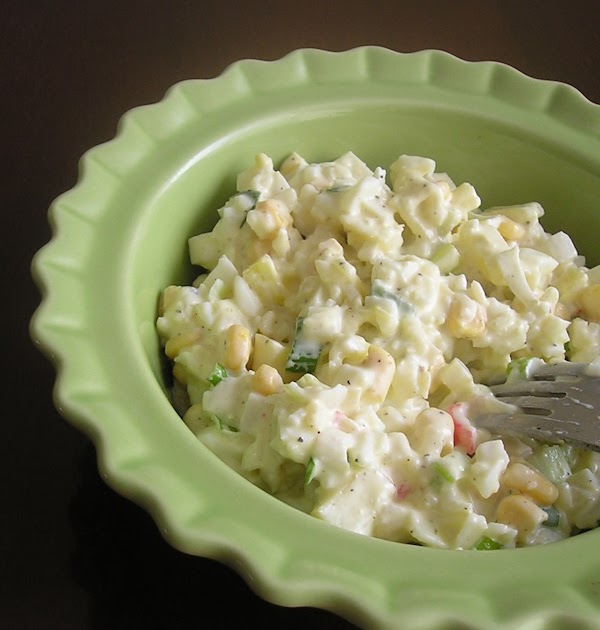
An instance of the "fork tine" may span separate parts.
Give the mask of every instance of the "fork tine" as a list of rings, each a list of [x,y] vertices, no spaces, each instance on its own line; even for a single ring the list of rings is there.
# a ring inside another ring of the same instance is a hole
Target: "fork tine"
[[[559,417],[555,415],[551,417],[525,413],[505,414],[490,413],[480,416],[477,420],[478,428],[488,429],[494,433],[515,435],[519,437],[524,435],[544,442],[558,444],[566,442],[579,447],[600,451],[600,435],[596,432],[590,432],[576,420]]]
[[[499,402],[509,405],[508,409],[493,413],[483,413],[475,421],[476,426],[490,430],[494,433],[526,436],[550,443],[568,443],[586,449],[600,451],[600,364],[571,363],[567,361],[553,364],[545,364],[541,361],[531,365],[526,378],[510,378],[500,384],[490,384],[489,388]]]
[[[552,396],[561,397],[565,395],[565,383],[558,381],[542,381],[516,380],[489,387],[496,397],[503,398],[509,396],[531,395],[548,396]]]
[[[538,364],[533,367],[531,371],[532,378],[547,377],[576,376],[580,376],[586,373],[589,369],[589,364],[581,363],[574,363],[566,361],[561,362],[546,364]]]
[[[507,404],[513,405],[527,413],[537,416],[535,410],[545,411],[548,416],[557,410],[557,399],[560,400],[560,397],[555,397],[547,395],[516,395],[498,396],[498,399]]]

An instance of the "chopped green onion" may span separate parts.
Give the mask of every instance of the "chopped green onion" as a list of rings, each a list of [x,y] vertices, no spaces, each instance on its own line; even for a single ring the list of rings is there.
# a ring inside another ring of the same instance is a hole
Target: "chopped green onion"
[[[475,548],[477,550],[494,550],[503,548],[502,544],[486,536],[483,536],[476,545]]]
[[[295,373],[314,373],[318,361],[318,357],[306,355],[300,355],[294,356],[290,355],[286,368],[287,371]]]
[[[341,192],[350,188],[350,185],[346,184],[347,185],[337,185],[333,186],[330,188],[326,189],[326,192]]]
[[[513,360],[508,364],[506,372],[507,378],[512,373],[516,372],[519,377],[525,379],[528,377],[528,367],[533,358],[529,357],[524,357],[517,359]]]
[[[548,514],[547,520],[542,523],[544,526],[553,528],[559,526],[560,516],[559,511],[553,506],[541,508]]]
[[[260,191],[252,190],[245,190],[233,196],[239,196],[243,195],[249,197],[251,201],[251,205],[246,211],[243,219],[241,225],[240,223],[240,228],[243,227],[247,219],[247,212],[256,208],[257,202],[261,195]]]
[[[305,476],[304,481],[305,485],[309,485],[312,480],[314,476],[315,460],[311,457],[308,462],[306,468]]]
[[[208,412],[209,416],[214,423],[219,429],[224,431],[239,432],[239,429],[233,426],[226,423],[221,417],[214,413]]]
[[[300,316],[296,321],[294,342],[287,362],[285,368],[287,371],[297,373],[314,373],[318,362],[321,351],[321,347],[317,344],[303,338],[302,330],[304,318]]]
[[[398,307],[401,312],[407,313],[412,311],[412,306],[400,296],[386,288],[382,282],[378,280],[374,280],[371,289],[371,296],[392,300]]]
[[[225,367],[219,363],[216,363],[213,370],[207,379],[210,384],[214,387],[215,386],[224,379],[228,377],[228,373]]]
[[[258,200],[259,199],[261,194],[260,191],[252,190],[248,190],[237,193],[233,196],[239,196],[243,195],[247,196],[251,199],[252,203],[252,207],[248,209],[254,209]]]
[[[218,428],[222,428],[222,421],[220,417],[216,414],[212,412],[207,412],[209,417]]]
[[[438,461],[433,463],[433,468],[438,476],[445,481],[451,483],[457,480],[454,477],[447,469],[443,464]]]
[[[534,450],[528,460],[536,469],[550,481],[555,484],[559,484],[569,477],[572,473],[567,455],[561,446],[544,444]]]

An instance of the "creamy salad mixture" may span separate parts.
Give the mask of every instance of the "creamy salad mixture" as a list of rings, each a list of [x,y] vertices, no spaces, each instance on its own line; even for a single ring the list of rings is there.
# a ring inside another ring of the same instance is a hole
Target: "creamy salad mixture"
[[[169,286],[163,292],[157,327],[174,374],[174,404],[196,436],[223,461],[258,486],[295,507],[342,528],[378,538],[450,549],[498,549],[549,543],[596,526],[600,515],[600,453],[498,435],[477,428],[477,415],[504,407],[485,386],[526,370],[528,360],[600,362],[600,271],[587,268],[566,233],[548,234],[539,222],[544,210],[537,202],[482,210],[480,198],[470,183],[457,185],[430,158],[402,155],[387,170],[369,167],[350,151],[332,162],[310,163],[294,152],[277,169],[264,153],[237,178],[237,191],[220,210],[215,229],[189,239],[190,262],[204,269],[192,286]]]

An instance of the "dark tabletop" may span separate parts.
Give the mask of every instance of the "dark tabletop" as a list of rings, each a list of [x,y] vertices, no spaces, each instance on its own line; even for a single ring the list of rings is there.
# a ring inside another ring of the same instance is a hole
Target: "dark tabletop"
[[[112,0],[4,0],[0,6],[1,203],[3,334],[6,360],[0,441],[0,629],[231,628],[240,616],[244,625],[272,623],[293,628],[352,628],[350,624],[323,610],[281,608],[259,599],[236,573],[215,561],[183,555],[166,544],[148,514],[110,489],[98,475],[93,445],[58,414],[52,403],[53,368],[31,343],[27,326],[40,298],[30,276],[31,257],[50,237],[46,210],[53,199],[76,183],[79,156],[86,150],[113,137],[120,116],[131,107],[160,100],[169,86],[183,79],[214,77],[239,58],[275,59],[298,47],[342,50],[371,43],[406,52],[427,48],[443,49],[467,60],[503,61],[534,77],[569,82],[594,102],[600,103],[600,4],[597,0],[552,2],[535,0],[453,1],[279,0],[118,1]]]

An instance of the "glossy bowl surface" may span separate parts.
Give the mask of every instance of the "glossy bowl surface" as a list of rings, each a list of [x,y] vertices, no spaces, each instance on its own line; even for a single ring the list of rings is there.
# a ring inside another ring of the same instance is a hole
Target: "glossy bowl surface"
[[[432,157],[456,182],[471,181],[487,206],[537,200],[546,208],[545,228],[569,232],[590,266],[600,262],[600,108],[567,85],[530,78],[509,67],[495,62],[467,62],[433,49],[406,55],[373,46],[336,53],[310,49],[296,51],[277,61],[244,60],[231,65],[217,79],[184,81],[172,87],[161,102],[125,113],[115,138],[83,155],[79,183],[54,201],[49,213],[54,236],[35,256],[31,270],[43,297],[30,325],[34,340],[56,366],[55,404],[67,420],[89,435],[97,447],[100,471],[115,490],[147,508],[170,544],[188,553],[220,559],[239,571],[260,596],[282,605],[325,607],[367,628],[600,628],[600,530],[542,547],[494,552],[443,551],[371,539],[335,528],[286,506],[239,477],[195,439],[172,408],[166,395],[161,352],[155,330],[158,295],[167,284],[188,282],[194,277],[187,261],[187,237],[213,226],[216,209],[234,192],[235,176],[263,151],[277,162],[295,150],[310,161],[332,159],[351,149],[373,167],[389,165],[401,152]]]

